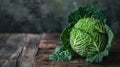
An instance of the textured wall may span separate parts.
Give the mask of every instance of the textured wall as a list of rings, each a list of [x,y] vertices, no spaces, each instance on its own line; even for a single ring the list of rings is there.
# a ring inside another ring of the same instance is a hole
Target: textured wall
[[[65,26],[67,21],[67,17],[71,11],[73,11],[77,7],[81,5],[86,5],[95,6],[101,8],[105,10],[107,15],[109,19],[109,24],[115,33],[119,33],[120,32],[119,27],[120,29],[120,19],[119,21],[120,14],[119,9],[120,11],[120,0],[0,0],[0,32],[29,32],[34,33],[51,32],[61,32],[64,27]]]

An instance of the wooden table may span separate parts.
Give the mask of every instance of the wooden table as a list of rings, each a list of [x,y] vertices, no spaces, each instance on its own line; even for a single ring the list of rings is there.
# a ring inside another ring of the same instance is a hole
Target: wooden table
[[[41,34],[37,34],[23,33],[0,33],[0,67],[32,67],[34,62],[33,60],[35,56],[38,51],[38,47],[41,36]]]
[[[89,63],[85,61],[85,58],[81,58],[81,57],[77,55],[70,61],[66,62],[62,62],[50,61],[49,58],[50,54],[54,52],[54,50],[57,45],[61,45],[61,43],[59,39],[59,35],[58,33],[52,34],[44,34],[46,33],[42,34],[42,39],[40,41],[38,54],[36,56],[34,60],[35,60],[35,62],[33,66],[34,67],[120,67],[120,36],[116,35],[115,38],[115,40],[113,44],[114,44],[110,51],[110,55],[106,57],[104,57],[103,61],[100,63]]]

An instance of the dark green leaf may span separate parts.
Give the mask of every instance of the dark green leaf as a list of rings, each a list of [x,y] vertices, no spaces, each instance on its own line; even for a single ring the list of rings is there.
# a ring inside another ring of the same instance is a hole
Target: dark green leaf
[[[61,46],[57,46],[54,53],[51,55],[49,59],[51,60],[62,61],[68,61],[72,59],[72,54],[67,50],[63,50],[65,49]]]
[[[80,7],[76,10],[71,13],[68,17],[68,22],[71,24],[72,23],[76,24],[75,23],[82,18],[88,17],[92,17],[100,20],[100,21],[105,23],[106,21],[106,17],[103,10],[93,7],[87,6],[83,6],[81,7]]]

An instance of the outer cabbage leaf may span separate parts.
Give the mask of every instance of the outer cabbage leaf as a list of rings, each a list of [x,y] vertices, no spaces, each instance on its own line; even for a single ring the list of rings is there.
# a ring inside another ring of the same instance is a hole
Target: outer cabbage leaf
[[[105,49],[101,52],[100,52],[97,54],[93,56],[89,57],[86,58],[86,61],[91,62],[101,62],[104,56],[108,56],[109,55],[109,51],[112,45],[111,46],[113,38],[114,37],[113,33],[109,27],[110,26],[105,25],[108,36],[108,43],[106,45]]]
[[[70,52],[67,50],[63,50],[65,49],[61,46],[57,46],[54,53],[51,55],[49,59],[51,60],[62,61],[66,61],[71,60],[72,56]]]
[[[66,61],[71,60],[74,54],[74,53],[70,45],[70,39],[69,41],[70,35],[71,34],[69,34],[71,30],[72,26],[73,27],[72,23],[71,25],[68,25],[68,28],[67,26],[61,34],[60,38],[62,42],[63,46],[59,47],[61,46],[56,47],[55,52],[51,55],[49,59],[51,60],[62,61]]]
[[[68,17],[68,21],[71,25],[71,23],[75,23],[82,18],[89,17],[93,17],[100,20],[100,21],[105,23],[106,21],[106,17],[103,10],[93,7],[87,6],[83,6],[81,7],[80,7],[76,10],[72,12],[71,13]]]

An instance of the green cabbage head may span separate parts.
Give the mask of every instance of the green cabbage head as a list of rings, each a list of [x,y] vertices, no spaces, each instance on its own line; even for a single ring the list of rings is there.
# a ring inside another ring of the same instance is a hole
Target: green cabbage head
[[[89,57],[93,56],[102,51],[104,51],[105,48],[108,41],[108,38],[106,30],[105,23],[103,23],[97,19],[93,18],[83,18],[81,19],[75,24],[70,33],[70,44],[73,50],[81,56],[84,57]]]
[[[71,13],[68,17],[68,22],[69,22],[67,27],[65,29],[61,34],[61,37],[60,38],[62,42],[63,46],[60,47],[60,46],[56,48],[55,52],[50,56],[50,60],[63,61],[67,61],[72,59],[72,58],[75,54],[76,53],[80,55],[81,57],[85,57],[86,59],[86,61],[91,62],[101,62],[104,56],[108,56],[109,54],[109,52],[113,38],[113,34],[111,30],[107,24],[106,18],[103,11],[100,9],[92,7],[88,7],[84,6],[86,7],[80,7],[76,10]]]

